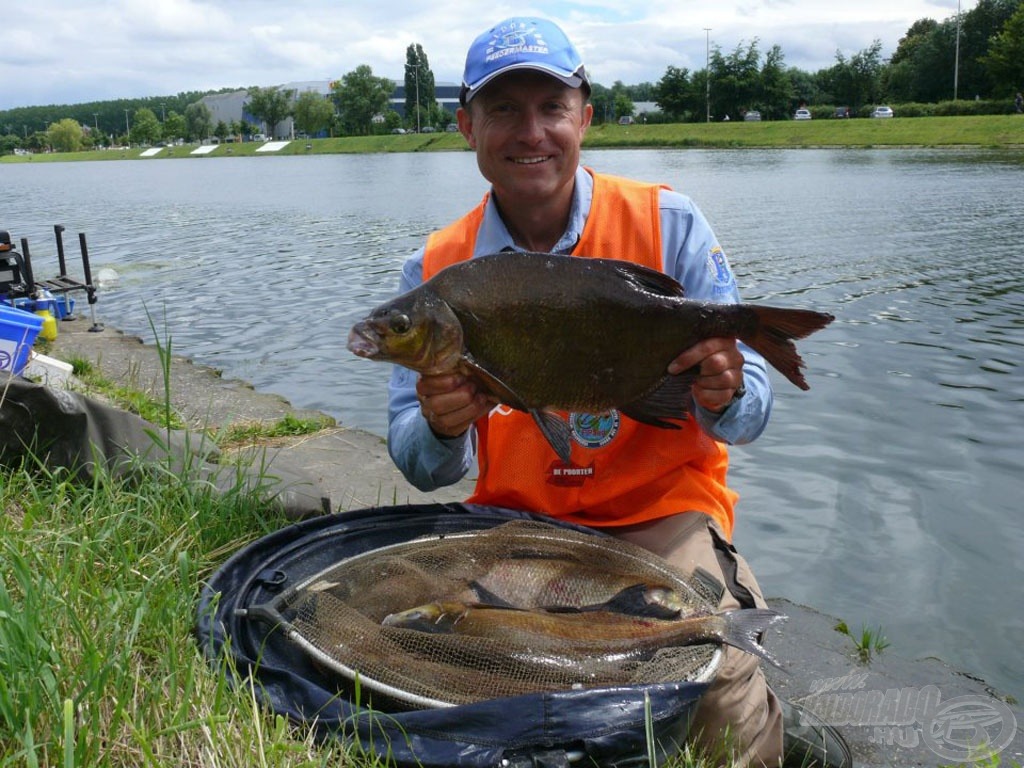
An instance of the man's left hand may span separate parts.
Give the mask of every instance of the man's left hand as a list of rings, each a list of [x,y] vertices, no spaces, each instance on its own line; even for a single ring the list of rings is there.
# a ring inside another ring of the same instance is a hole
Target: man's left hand
[[[683,352],[668,365],[668,373],[675,375],[692,368],[697,368],[697,375],[692,387],[692,394],[698,405],[715,413],[720,413],[730,404],[735,393],[743,385],[743,369],[744,359],[733,338],[709,338],[701,341]]]

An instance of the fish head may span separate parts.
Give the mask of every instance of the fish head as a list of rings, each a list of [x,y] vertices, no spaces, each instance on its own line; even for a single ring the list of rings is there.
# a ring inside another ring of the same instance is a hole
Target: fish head
[[[354,325],[349,334],[347,348],[358,356],[374,360],[393,362],[421,373],[433,374],[455,370],[462,356],[463,346],[462,327],[452,309],[434,293],[421,286],[377,307],[364,319]]]

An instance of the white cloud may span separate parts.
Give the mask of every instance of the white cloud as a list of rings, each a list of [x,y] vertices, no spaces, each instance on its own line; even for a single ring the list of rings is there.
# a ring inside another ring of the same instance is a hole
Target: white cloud
[[[943,20],[956,13],[956,0],[861,0],[842,4],[817,0],[651,0],[643,5],[622,0],[587,2],[564,0],[531,6],[504,2],[490,4],[485,18],[477,2],[381,1],[374,3],[327,0],[83,0],[73,6],[59,0],[33,0],[5,17],[4,42],[0,49],[0,108],[170,94],[186,91],[335,78],[367,63],[378,76],[401,77],[408,45],[422,44],[437,81],[459,81],[468,43],[489,24],[512,14],[537,14],[558,20],[577,44],[595,80],[608,85],[619,79],[627,84],[659,80],[669,64],[694,70],[704,68],[707,26],[712,44],[728,52],[757,38],[762,51],[780,44],[788,65],[812,71],[831,65],[838,49],[848,56],[881,39],[887,56],[912,23],[923,16]]]

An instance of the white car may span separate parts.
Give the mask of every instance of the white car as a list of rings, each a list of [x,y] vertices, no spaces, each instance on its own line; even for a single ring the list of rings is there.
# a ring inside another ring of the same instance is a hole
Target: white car
[[[892,118],[894,114],[893,110],[887,106],[879,106],[874,109],[872,113],[872,118]]]
[[[794,115],[794,120],[808,120],[812,119],[811,112],[807,109],[797,109]]]

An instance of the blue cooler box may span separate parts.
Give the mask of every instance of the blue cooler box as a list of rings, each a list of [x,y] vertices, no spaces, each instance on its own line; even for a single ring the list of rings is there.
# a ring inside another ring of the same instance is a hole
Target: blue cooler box
[[[28,361],[29,353],[43,325],[43,318],[31,312],[25,311],[0,304],[0,370],[19,375]]]

